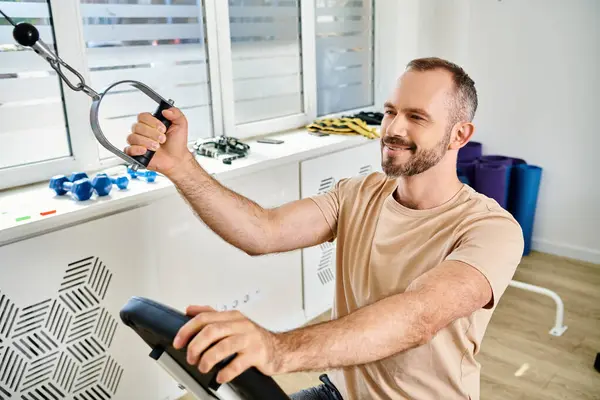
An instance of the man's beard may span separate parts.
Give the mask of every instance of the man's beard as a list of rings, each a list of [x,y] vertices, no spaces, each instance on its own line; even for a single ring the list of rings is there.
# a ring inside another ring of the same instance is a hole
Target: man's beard
[[[382,161],[381,164],[383,172],[390,178],[397,178],[401,176],[413,176],[426,171],[439,163],[446,153],[449,145],[451,135],[451,131],[449,130],[438,144],[434,148],[421,150],[414,148],[413,144],[404,141],[397,137],[381,138]],[[388,155],[387,159],[384,159],[383,148],[385,144],[400,146],[407,146],[412,147],[408,150],[412,153],[408,161],[401,164],[395,164],[396,158]]]

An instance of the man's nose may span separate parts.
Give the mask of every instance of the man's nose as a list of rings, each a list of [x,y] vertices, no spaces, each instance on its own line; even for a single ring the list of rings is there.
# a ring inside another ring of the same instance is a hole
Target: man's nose
[[[393,119],[389,125],[386,130],[386,135],[393,136],[400,136],[404,137],[407,136],[407,124],[405,119],[400,115],[396,115]]]

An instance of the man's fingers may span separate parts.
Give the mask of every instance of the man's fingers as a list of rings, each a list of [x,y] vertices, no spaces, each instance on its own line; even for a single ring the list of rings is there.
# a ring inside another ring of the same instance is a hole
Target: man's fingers
[[[230,336],[220,341],[212,347],[205,351],[205,352],[200,359],[199,368],[200,372],[206,373],[212,369],[214,365],[223,360],[229,356],[238,352],[244,348],[246,344],[244,335],[235,335],[234,336]]]
[[[127,143],[130,145],[140,146],[150,150],[156,151],[161,146],[158,142],[151,139],[147,137],[140,135],[136,133],[133,133],[127,136]]]
[[[210,346],[226,337],[234,335],[247,333],[248,329],[247,321],[228,321],[226,322],[220,322],[212,323],[204,327],[192,340],[188,345],[187,354],[187,360],[189,364],[196,365],[200,359],[200,355],[204,353]]]
[[[124,150],[125,153],[131,157],[136,156],[144,155],[147,151],[147,148],[146,148],[142,146],[132,145],[134,146],[127,146]]]
[[[131,132],[151,139],[157,142],[162,143],[166,142],[166,137],[163,129],[162,131],[155,128],[144,123],[139,122],[132,125]]]
[[[162,111],[163,116],[170,120],[173,124],[178,125],[187,125],[187,121],[183,113],[179,109],[175,107],[171,107],[171,108]]]
[[[187,307],[186,311],[186,315],[191,316],[195,316],[198,314],[202,312],[213,312],[216,310],[215,309],[209,306],[201,305],[191,305]]]
[[[138,114],[138,122],[147,126],[151,129],[155,129],[157,132],[164,133],[166,132],[165,125],[156,118],[151,114],[147,112],[143,113]]]
[[[184,347],[194,335],[196,335],[203,328],[207,325],[218,322],[239,320],[245,318],[242,314],[236,311],[224,312],[207,311],[205,312],[200,312],[180,329],[174,341],[173,346],[177,349]]]
[[[229,364],[218,373],[217,377],[217,381],[220,385],[231,381],[242,373],[249,368],[253,366],[253,359],[252,355],[245,353],[241,353],[236,356]]]

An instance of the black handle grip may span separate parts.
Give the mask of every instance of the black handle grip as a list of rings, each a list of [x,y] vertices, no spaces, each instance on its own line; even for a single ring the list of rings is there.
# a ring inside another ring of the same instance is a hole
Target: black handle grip
[[[162,111],[168,109],[172,107],[172,105],[162,100],[158,107],[153,116],[165,125],[167,131],[171,125],[171,121],[166,118],[162,115]],[[131,157],[137,161],[141,163],[145,167],[147,167],[154,155],[155,151],[148,150],[144,155]]]

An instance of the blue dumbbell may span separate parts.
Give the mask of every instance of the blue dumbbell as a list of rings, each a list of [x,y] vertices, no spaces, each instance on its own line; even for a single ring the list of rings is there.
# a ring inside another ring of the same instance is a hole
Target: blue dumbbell
[[[73,172],[69,178],[70,183],[71,182],[74,182],[78,180],[87,178],[89,179],[88,175],[84,172]]]
[[[120,176],[116,178],[108,176],[106,173],[102,173],[97,175],[98,176],[107,176],[112,184],[116,184],[118,188],[122,190],[127,189],[129,182],[129,178],[125,176]]]
[[[149,183],[150,183],[154,182],[158,174],[154,171],[149,170],[139,171],[135,171],[130,168],[128,168],[128,173],[131,177],[133,179],[142,178],[148,182]]]
[[[86,178],[79,179],[72,182],[64,175],[57,175],[52,178],[50,182],[49,187],[54,190],[57,195],[61,196],[69,192],[79,201],[84,201],[90,199],[93,193],[94,189],[90,180]]]
[[[112,183],[108,177],[104,174],[98,174],[91,182],[93,188],[96,192],[98,196],[105,196],[109,195],[112,189]],[[84,172],[80,172],[76,173],[73,173],[69,179],[72,183],[73,182],[80,179],[89,179],[88,175]]]
[[[99,196],[107,196],[111,192],[113,184],[110,179],[107,175],[98,174],[92,179],[92,184],[98,195]]]

